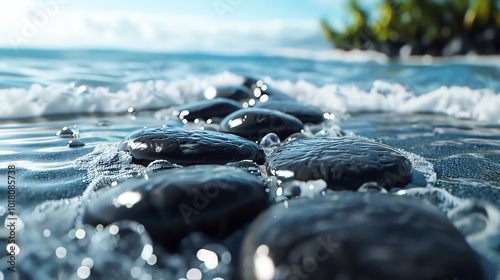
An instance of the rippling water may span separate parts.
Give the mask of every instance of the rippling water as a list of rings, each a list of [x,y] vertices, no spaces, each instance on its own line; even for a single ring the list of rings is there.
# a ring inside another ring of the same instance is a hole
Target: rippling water
[[[451,203],[467,210],[469,199],[482,199],[482,211],[470,210],[470,216],[482,215],[485,224],[472,234],[465,234],[469,243],[488,261],[492,279],[498,276],[500,228],[496,219],[500,202],[500,68],[494,65],[500,58],[482,58],[477,61],[462,59],[441,61],[429,66],[417,60],[393,63],[367,59],[363,62],[350,62],[352,57],[340,54],[318,59],[265,55],[226,56],[199,54],[158,54],[105,51],[35,51],[23,50],[15,54],[8,50],[0,50],[0,83],[0,182],[0,216],[4,219],[7,214],[7,178],[10,165],[16,165],[16,212],[26,224],[19,227],[21,279],[29,274],[35,279],[58,275],[63,279],[84,279],[87,266],[79,263],[87,256],[94,256],[93,263],[110,261],[113,257],[124,262],[113,263],[113,268],[134,270],[131,275],[143,275],[143,279],[182,277],[197,265],[195,257],[168,256],[169,260],[157,269],[150,252],[147,259],[142,255],[149,242],[138,224],[119,224],[123,228],[135,232],[137,240],[122,241],[108,257],[95,246],[85,245],[72,229],[78,221],[79,205],[97,185],[133,177],[142,170],[113,170],[111,166],[116,143],[132,131],[145,126],[160,126],[180,122],[166,118],[160,109],[201,99],[203,89],[212,85],[237,84],[246,76],[257,77],[306,103],[310,103],[336,116],[335,123],[346,131],[383,142],[408,153],[421,156],[433,169],[438,179],[430,185],[448,191],[431,201],[442,206]],[[103,157],[94,166],[110,164],[99,175],[89,169],[79,168],[77,160],[91,153]],[[77,131],[84,146],[68,147],[68,139],[55,136],[64,126]],[[82,227],[99,244],[115,244],[103,232]],[[8,279],[6,256],[1,254],[0,279]],[[221,261],[218,274],[207,274],[213,277],[231,277],[230,271]],[[212,249],[223,255],[231,250],[215,243]],[[4,227],[0,231],[0,241],[6,240],[8,232]],[[134,259],[125,261],[127,255],[122,250],[129,249]],[[168,258],[165,252],[155,252],[155,256]],[[192,249],[188,245],[184,252],[187,256]],[[474,223],[463,218],[461,224]],[[83,244],[75,245],[70,240],[76,240]],[[135,109],[133,114],[126,112],[131,108]],[[61,257],[63,248],[67,259]]]

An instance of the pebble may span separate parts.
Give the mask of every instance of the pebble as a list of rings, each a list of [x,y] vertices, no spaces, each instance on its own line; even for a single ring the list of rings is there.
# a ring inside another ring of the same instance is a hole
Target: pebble
[[[323,113],[320,109],[316,107],[311,105],[301,104],[297,102],[293,101],[271,100],[265,102],[260,102],[255,105],[255,107],[276,110],[293,116],[300,120],[304,123],[320,123],[324,120]]]
[[[172,169],[148,175],[147,179],[134,179],[126,181],[116,187],[97,192],[97,197],[91,200],[85,211],[84,222],[94,225],[101,224],[105,226],[121,220],[133,220],[143,225],[153,239],[171,250],[175,250],[183,238],[190,233],[201,232],[213,238],[223,238],[252,220],[262,211],[268,207],[268,199],[263,182],[256,176],[242,170],[220,166],[206,165]]]
[[[290,141],[274,151],[268,159],[268,169],[271,174],[283,179],[292,179],[303,181],[322,179],[328,183],[328,187],[333,190],[356,190],[365,183],[373,182],[386,189],[405,186],[410,181],[412,173],[412,166],[410,161],[402,154],[393,148],[381,143],[360,138],[348,137],[334,137],[330,138],[309,138]]]
[[[242,109],[232,113],[222,120],[220,131],[234,134],[253,140],[257,140],[261,139],[266,135],[272,132],[278,135],[282,139],[294,133],[299,132],[303,129],[303,125],[301,121],[290,115],[277,111],[267,109],[253,108]]]
[[[243,85],[249,89],[254,98],[258,98],[257,99],[262,102],[266,102],[268,100],[295,101],[296,100],[292,97],[274,88],[273,88],[266,84],[261,80],[256,79],[252,78],[245,78]]]
[[[429,204],[423,203],[417,199],[370,192],[359,193],[339,192],[312,199],[308,198],[294,199],[274,206],[263,213],[252,223],[243,242],[240,279],[360,279],[383,280],[460,279],[485,279],[475,254],[459,232],[439,209]]]
[[[174,117],[177,117],[182,120],[193,121],[196,119],[201,119],[206,120],[214,118],[223,118],[233,112],[238,110],[242,108],[241,104],[233,100],[222,98],[201,101],[178,107],[176,109],[173,113]]]
[[[205,90],[204,93],[205,98],[210,100],[216,98],[225,98],[237,101],[243,101],[252,98],[252,94],[250,90],[246,87],[242,86],[218,86],[216,87],[210,87]]]
[[[258,145],[253,142],[235,135],[226,134],[218,132],[206,130],[194,130],[175,127],[152,127],[136,131],[127,136],[118,146],[118,150],[127,151],[132,155],[134,163],[141,164],[146,166],[151,162],[159,159],[166,160],[174,164],[185,165],[208,164],[222,164],[249,159],[261,165],[264,161],[264,153]]]

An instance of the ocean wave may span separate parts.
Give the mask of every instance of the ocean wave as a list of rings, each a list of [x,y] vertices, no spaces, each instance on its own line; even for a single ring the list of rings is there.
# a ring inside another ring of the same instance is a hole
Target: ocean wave
[[[122,90],[114,91],[107,87],[97,87],[75,86],[74,84],[45,86],[34,84],[27,89],[21,88],[0,89],[3,101],[0,105],[0,119],[14,119],[63,114],[124,113],[131,107],[135,110],[148,110],[161,109],[203,99],[202,91],[210,86],[242,84],[244,77],[228,72],[223,72],[218,74],[202,78],[194,77],[171,81],[161,80],[152,80],[144,82],[129,82]],[[274,80],[265,76],[264,81],[270,85],[294,97],[301,102],[314,105],[327,112],[343,114],[366,112],[429,113],[447,114],[454,117],[474,119],[479,121],[500,122],[500,94],[488,89],[476,89],[456,86],[442,87],[420,95],[400,84],[379,80],[374,81],[370,89],[366,90],[353,85],[328,84],[319,86],[304,80],[293,81],[287,80]]]

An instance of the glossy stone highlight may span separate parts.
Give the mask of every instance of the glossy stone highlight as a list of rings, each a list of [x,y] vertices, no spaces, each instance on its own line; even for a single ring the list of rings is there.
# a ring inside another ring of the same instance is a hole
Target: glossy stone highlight
[[[270,132],[277,134],[282,139],[294,133],[299,132],[303,129],[303,125],[300,120],[290,115],[277,111],[267,109],[253,108],[239,110],[229,115],[221,121],[221,131],[238,135],[253,140],[257,140],[261,139]]]
[[[206,120],[214,118],[223,118],[231,113],[240,109],[242,109],[241,104],[235,101],[229,99],[221,98],[216,98],[218,99],[206,100],[197,102],[177,107],[173,114],[176,118],[177,117],[182,120],[193,121],[196,119],[201,119]]]
[[[241,279],[263,279],[262,274],[266,274],[266,279],[364,279],[379,280],[464,279],[485,279],[474,252],[469,246],[459,232],[439,209],[416,199],[375,193],[356,193],[340,192],[314,199],[304,198],[296,199],[274,206],[263,213],[253,222],[246,235],[242,248]]]
[[[301,104],[297,102],[293,101],[286,101],[270,100],[266,102],[261,102],[257,103],[255,107],[276,110],[293,116],[300,120],[304,123],[320,123],[324,120],[323,113],[320,109],[316,107],[311,105]]]
[[[83,222],[95,225],[100,224],[107,225],[120,220],[133,220],[142,223],[152,238],[169,249],[174,250],[186,235],[193,232],[201,232],[213,238],[223,238],[250,221],[268,206],[268,200],[264,185],[258,177],[242,170],[220,166],[205,165],[173,169],[152,174],[146,179],[137,179],[129,180],[115,187],[98,193],[97,198],[92,200],[86,209]]]
[[[155,160],[161,159],[176,164],[185,165],[208,164],[222,164],[244,160],[251,160],[261,164],[264,162],[264,154],[258,145],[246,139],[233,135],[213,131],[199,130],[195,130],[173,127],[157,127],[155,128],[147,128],[133,132],[128,136],[118,145],[118,149],[122,151],[128,151],[132,155],[134,163],[146,165]]]
[[[207,88],[204,92],[204,97],[207,99],[221,98],[225,98],[237,101],[241,101],[246,100],[252,98],[252,94],[250,90],[246,87],[242,86],[219,86],[215,87],[211,87]]]
[[[326,181],[330,189],[337,190],[356,190],[366,182],[374,182],[387,189],[404,186],[410,181],[412,172],[411,162],[402,154],[393,148],[381,143],[360,138],[346,137],[333,137],[331,138],[310,138],[291,141],[278,148],[268,159],[268,168],[270,173],[284,179],[292,178],[303,181],[322,179]]]

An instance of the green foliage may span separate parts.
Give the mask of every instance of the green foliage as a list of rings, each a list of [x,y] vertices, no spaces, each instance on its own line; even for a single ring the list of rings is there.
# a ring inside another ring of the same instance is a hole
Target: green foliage
[[[404,45],[410,45],[415,54],[422,54],[445,47],[452,39],[460,38],[473,49],[481,51],[480,44],[491,43],[497,54],[500,49],[499,37],[500,33],[500,12],[498,0],[384,0],[377,9],[378,18],[369,22],[368,11],[363,10],[357,0],[349,0],[348,8],[354,23],[341,33],[331,28],[326,20],[321,20],[321,25],[327,40],[333,43],[336,47],[344,49],[352,49],[356,48],[381,50],[392,55],[399,52],[399,48]]]

